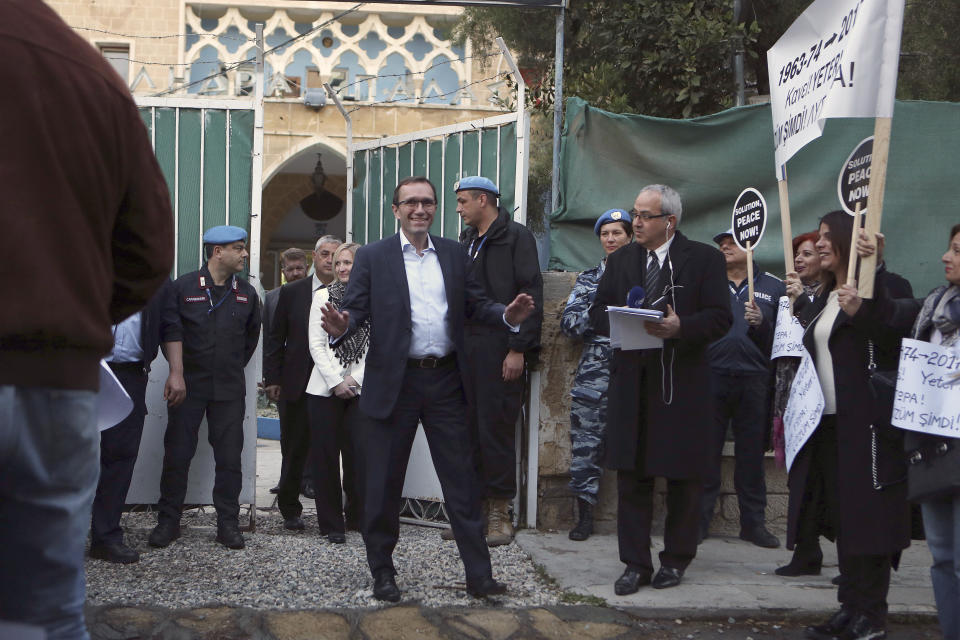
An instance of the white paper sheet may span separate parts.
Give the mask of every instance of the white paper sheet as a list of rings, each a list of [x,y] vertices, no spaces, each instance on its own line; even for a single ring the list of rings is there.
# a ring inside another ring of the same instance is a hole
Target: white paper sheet
[[[663,339],[649,335],[644,327],[644,322],[662,322],[662,312],[655,310],[608,306],[607,310],[610,323],[610,332],[611,346],[623,350],[658,349],[663,347]]]
[[[105,361],[101,359],[100,366],[100,389],[97,395],[97,425],[99,431],[103,431],[116,425],[126,418],[133,409],[133,402],[128,394]]]

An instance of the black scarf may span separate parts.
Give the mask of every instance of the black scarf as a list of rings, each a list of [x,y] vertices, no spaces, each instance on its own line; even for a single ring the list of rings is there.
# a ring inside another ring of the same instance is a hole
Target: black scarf
[[[367,319],[352,333],[344,339],[340,341],[334,349],[336,356],[343,367],[359,362],[364,355],[368,347],[370,331],[370,323]],[[329,296],[329,301],[340,311],[346,285],[338,280],[327,287]]]

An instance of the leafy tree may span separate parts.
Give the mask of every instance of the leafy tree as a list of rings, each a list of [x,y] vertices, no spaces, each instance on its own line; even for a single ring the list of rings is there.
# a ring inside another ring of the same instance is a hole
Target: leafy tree
[[[960,101],[960,39],[956,36],[960,30],[960,3],[956,0],[907,0],[901,44],[897,97],[903,99],[915,99],[953,101]]]

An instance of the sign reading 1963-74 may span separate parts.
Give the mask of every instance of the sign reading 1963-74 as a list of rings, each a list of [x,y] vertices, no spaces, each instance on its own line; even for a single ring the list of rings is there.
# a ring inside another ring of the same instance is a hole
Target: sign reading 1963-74
[[[767,218],[765,201],[761,193],[755,188],[747,187],[737,198],[732,215],[732,222],[733,236],[736,243],[743,250],[755,249],[763,234]]]
[[[859,143],[844,163],[838,178],[838,195],[842,208],[848,213],[854,216],[858,204],[860,213],[866,213],[873,151],[873,136],[870,136]]]

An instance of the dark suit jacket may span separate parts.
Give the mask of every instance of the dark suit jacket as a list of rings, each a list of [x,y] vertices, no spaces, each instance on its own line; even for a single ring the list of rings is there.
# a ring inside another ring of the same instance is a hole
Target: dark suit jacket
[[[674,296],[670,303],[682,321],[679,337],[665,341],[663,350],[627,351],[616,349],[612,353],[608,401],[608,421],[605,439],[605,464],[610,468],[636,471],[648,475],[679,479],[702,478],[710,467],[714,421],[710,370],[706,355],[707,345],[725,335],[732,323],[724,258],[717,249],[688,239],[677,231],[669,251],[670,262],[663,266],[657,292],[670,281],[669,268],[673,268]],[[590,315],[592,323],[602,335],[609,335],[607,305],[624,306],[629,289],[645,281],[647,250],[635,243],[630,243],[609,256]]]
[[[366,414],[377,419],[387,419],[395,406],[406,369],[412,335],[412,327],[409,292],[399,233],[358,249],[342,306],[350,315],[350,331],[369,317],[371,324],[371,335],[359,408]],[[463,353],[465,319],[469,318],[508,330],[503,321],[504,306],[487,298],[482,288],[468,273],[469,257],[457,242],[431,235],[443,275],[448,308],[447,326],[457,353]],[[460,364],[461,380],[465,369]]]
[[[170,326],[163,316],[163,308],[166,298],[173,286],[172,282],[169,278],[164,280],[160,287],[143,310],[141,317],[141,344],[144,354],[144,370],[149,373],[152,363],[156,359],[160,344],[171,339]]]
[[[270,324],[270,336],[265,340],[264,371],[264,380],[266,385],[280,384],[281,388],[281,399],[294,402],[300,399],[307,385],[314,364],[309,350],[308,333],[308,325],[312,299],[313,275],[285,285],[280,289],[276,309]]]

